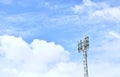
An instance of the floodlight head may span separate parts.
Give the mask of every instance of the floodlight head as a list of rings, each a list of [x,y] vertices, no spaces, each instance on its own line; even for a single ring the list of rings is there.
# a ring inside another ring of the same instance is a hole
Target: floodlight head
[[[81,53],[79,52],[83,50],[83,44],[81,43],[83,43],[81,39],[78,44],[78,52]]]
[[[84,38],[84,48],[86,51],[89,47],[89,37],[88,36]]]

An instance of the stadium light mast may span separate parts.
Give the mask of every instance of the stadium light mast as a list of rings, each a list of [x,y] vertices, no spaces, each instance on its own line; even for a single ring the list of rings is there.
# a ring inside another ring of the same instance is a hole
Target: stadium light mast
[[[83,51],[83,60],[84,72],[84,77],[88,77],[88,70],[87,57],[87,52],[89,48],[89,37],[87,37],[89,36],[85,37],[83,41],[81,40],[79,41],[78,46],[78,52],[81,53],[79,52]]]

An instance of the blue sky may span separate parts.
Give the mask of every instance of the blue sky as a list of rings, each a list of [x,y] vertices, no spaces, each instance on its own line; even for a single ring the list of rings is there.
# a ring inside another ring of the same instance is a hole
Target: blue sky
[[[113,76],[119,77],[120,62],[119,57],[120,59],[120,44],[119,46],[120,40],[120,2],[116,0],[58,0],[60,1],[54,0],[0,0],[0,44],[0,66],[1,70],[0,76],[5,77],[54,77],[78,77],[83,75],[82,62],[82,54],[77,53],[77,45],[78,41],[88,35],[90,39],[90,48],[88,52],[88,56],[90,75],[92,77],[100,76],[101,77],[109,76],[110,77],[115,77]],[[62,68],[64,67],[71,68],[67,70]],[[64,56],[67,59],[63,60]],[[72,72],[77,71],[76,74]],[[4,74],[7,72],[8,76]],[[104,69],[105,68],[108,70],[104,71]],[[26,55],[22,57],[22,55]],[[36,61],[40,61],[39,63]],[[73,68],[69,67],[73,66]],[[37,55],[37,57],[34,56]]]

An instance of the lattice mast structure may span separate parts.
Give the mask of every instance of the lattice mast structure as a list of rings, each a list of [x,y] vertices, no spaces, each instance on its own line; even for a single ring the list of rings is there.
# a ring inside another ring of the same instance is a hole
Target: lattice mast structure
[[[88,70],[87,57],[87,52],[89,48],[89,37],[87,37],[89,36],[85,37],[83,41],[81,40],[79,41],[78,46],[78,52],[81,53],[79,52],[83,51],[83,60],[84,72],[84,77],[88,77]]]

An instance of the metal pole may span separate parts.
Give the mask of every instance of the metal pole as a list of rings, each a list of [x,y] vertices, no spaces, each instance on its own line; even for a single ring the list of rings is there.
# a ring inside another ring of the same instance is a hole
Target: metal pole
[[[87,50],[83,50],[83,59],[84,71],[84,77],[88,77],[88,71],[87,58]]]

